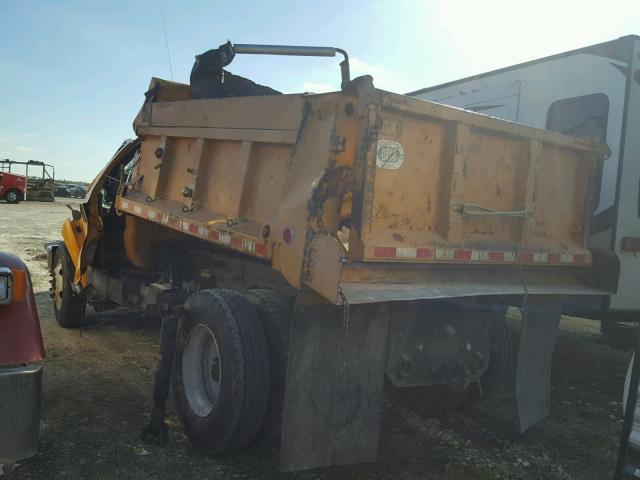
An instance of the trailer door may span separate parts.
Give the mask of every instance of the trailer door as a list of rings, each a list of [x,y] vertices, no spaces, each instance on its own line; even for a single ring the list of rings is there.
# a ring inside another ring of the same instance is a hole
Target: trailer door
[[[623,123],[622,150],[618,190],[617,195],[618,205],[614,238],[614,249],[620,260],[620,274],[617,294],[611,297],[610,308],[616,310],[638,310],[639,306],[638,282],[640,278],[640,249],[637,245],[640,241],[640,87],[640,40],[634,40],[633,54],[628,77],[627,101]]]

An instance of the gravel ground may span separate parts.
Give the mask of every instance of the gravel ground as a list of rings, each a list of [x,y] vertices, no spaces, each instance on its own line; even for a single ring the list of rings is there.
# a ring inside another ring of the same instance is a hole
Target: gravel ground
[[[189,447],[170,403],[168,420],[170,429],[169,444],[162,447],[144,445],[139,438],[150,405],[153,368],[156,359],[159,328],[156,320],[117,310],[98,314],[89,310],[85,326],[69,331],[56,326],[48,293],[48,276],[41,247],[44,242],[58,239],[62,221],[69,216],[65,200],[52,203],[22,203],[18,205],[0,204],[0,250],[17,253],[28,263],[36,287],[39,312],[47,350],[44,366],[43,415],[39,455],[21,462],[14,475],[18,479],[209,479],[228,478],[343,479],[559,479],[602,480],[612,476],[621,421],[621,401],[625,367],[630,354],[592,341],[598,330],[597,323],[575,318],[563,318],[554,360],[552,415],[522,436],[514,433],[510,416],[513,412],[512,384],[483,405],[473,406],[439,420],[425,419],[396,404],[385,402],[379,459],[376,464],[329,468],[292,474],[278,473],[278,448],[262,447],[227,456],[215,458],[202,456]],[[510,324],[515,338],[519,327],[518,314],[510,313]]]

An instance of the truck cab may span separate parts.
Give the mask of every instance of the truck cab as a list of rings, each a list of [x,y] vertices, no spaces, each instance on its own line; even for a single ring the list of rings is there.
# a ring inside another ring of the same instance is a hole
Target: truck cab
[[[12,173],[0,172],[0,199],[4,199],[9,203],[18,203],[25,198],[25,193],[27,181],[25,176]]]

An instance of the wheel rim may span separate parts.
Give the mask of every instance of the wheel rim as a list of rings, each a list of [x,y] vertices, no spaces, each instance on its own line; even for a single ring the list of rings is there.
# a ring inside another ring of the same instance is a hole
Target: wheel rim
[[[60,310],[62,305],[62,298],[64,282],[63,278],[62,267],[62,262],[58,261],[55,266],[53,272],[54,270],[54,302],[57,309]]]
[[[17,196],[16,192],[12,191],[11,191],[7,193],[7,200],[11,202],[13,202],[17,200]]]
[[[192,328],[182,355],[182,373],[184,394],[190,407],[195,414],[201,417],[206,417],[212,412],[218,402],[221,384],[221,365],[219,349],[215,337],[210,329],[205,324],[198,324]]]

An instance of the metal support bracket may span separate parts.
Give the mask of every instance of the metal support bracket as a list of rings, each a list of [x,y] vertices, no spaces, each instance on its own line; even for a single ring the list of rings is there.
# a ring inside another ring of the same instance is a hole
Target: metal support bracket
[[[169,313],[163,317],[160,337],[159,356],[155,372],[153,394],[153,405],[151,410],[149,423],[142,431],[142,439],[145,443],[156,444],[165,444],[168,436],[168,428],[165,422],[166,404],[169,395],[178,323],[179,317],[173,313]]]
[[[516,398],[519,427],[521,433],[542,419],[548,416],[550,412],[551,371],[552,357],[557,337],[561,313],[565,298],[561,296],[533,296],[526,297],[526,301],[522,309],[522,328],[517,362],[516,383]]]

